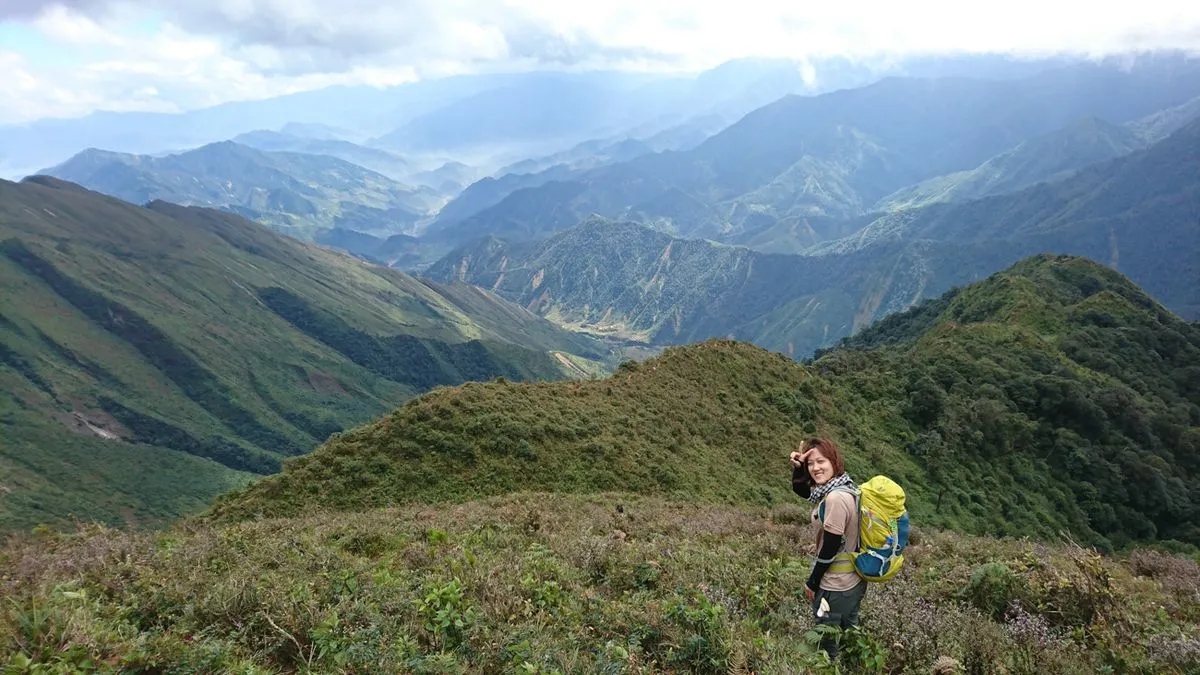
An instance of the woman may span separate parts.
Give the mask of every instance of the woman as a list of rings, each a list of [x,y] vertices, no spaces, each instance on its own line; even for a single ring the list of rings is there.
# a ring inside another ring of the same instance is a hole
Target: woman
[[[816,505],[812,513],[816,531],[817,558],[805,588],[805,595],[811,603],[817,624],[846,629],[857,625],[860,605],[868,584],[857,573],[850,562],[834,559],[838,554],[857,550],[859,535],[859,512],[856,498],[857,488],[845,470],[844,461],[838,447],[829,439],[815,438],[804,442],[790,457],[793,470],[792,485],[795,492]],[[821,646],[833,660],[837,657],[837,637],[827,636],[821,640]]]

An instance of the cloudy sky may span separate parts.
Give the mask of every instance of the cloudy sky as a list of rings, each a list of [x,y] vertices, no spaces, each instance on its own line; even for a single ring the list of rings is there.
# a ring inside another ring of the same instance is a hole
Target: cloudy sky
[[[1002,51],[1029,54],[1065,51],[1099,54],[1138,48],[1200,48],[1200,2],[1193,0],[1110,0],[1106,3],[1054,0],[1011,0],[983,3],[942,0],[799,2],[795,0],[714,0],[706,6],[693,0],[117,0],[0,0],[0,124],[81,115],[100,109],[175,111],[344,83],[384,85],[458,72],[546,67],[699,70],[732,58],[751,56],[869,56],[882,53]]]

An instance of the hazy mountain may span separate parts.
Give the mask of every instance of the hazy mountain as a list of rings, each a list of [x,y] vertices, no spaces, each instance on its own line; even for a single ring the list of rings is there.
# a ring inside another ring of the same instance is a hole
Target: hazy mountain
[[[655,151],[649,145],[634,138],[615,141],[596,139],[581,143],[566,151],[535,159],[528,159],[502,168],[492,176],[486,177],[470,185],[439,211],[436,219],[423,234],[440,239],[445,238],[440,234],[463,220],[497,204],[518,190],[542,186],[552,181],[566,181],[580,176],[590,169],[635,158]]]
[[[691,147],[699,143],[723,126],[714,114],[659,133],[645,140],[626,138],[622,140],[596,139],[581,143],[568,150],[543,157],[527,159],[501,168],[495,174],[473,183],[440,210],[436,219],[423,234],[440,239],[440,233],[471,216],[495,205],[517,190],[538,187],[552,181],[566,181],[580,176],[591,169],[633,159],[653,152]]]
[[[655,152],[659,152],[671,150],[689,150],[697,146],[705,140],[736,121],[737,117],[730,118],[720,115],[711,114],[692,118],[680,124],[654,133],[648,136],[638,138]]]
[[[884,211],[921,206],[936,202],[959,202],[1015,191],[1036,183],[1064,178],[1080,168],[1132,152],[1145,146],[1144,140],[1127,127],[1114,125],[1094,117],[1087,117],[1065,128],[1028,140],[970,170],[940,176],[897,191],[878,201],[871,210]]]
[[[233,142],[266,151],[285,151],[334,157],[371,170],[398,181],[402,181],[417,170],[412,164],[400,156],[386,151],[359,145],[342,140],[329,138],[315,139],[279,132],[257,130],[233,137]]]
[[[0,308],[0,462],[4,470],[5,507],[0,513],[0,529],[9,530],[75,515],[109,521],[170,517],[192,509],[251,475],[278,471],[282,458],[303,453],[335,431],[369,419],[434,386],[501,376],[511,379],[566,377],[587,362],[552,351],[605,360],[608,349],[582,336],[567,333],[483,290],[425,282],[275,233],[230,213],[154,202],[142,208],[52,178],[40,177],[17,184],[0,181],[0,282],[6,290]]]
[[[120,152],[149,154],[170,151],[176,152],[228,139],[257,129],[278,129],[290,123],[319,124],[335,127],[348,127],[366,135],[375,135],[446,103],[507,82],[509,75],[467,75],[411,83],[390,88],[338,86],[255,101],[234,102],[182,113],[99,112],[77,119],[47,119],[25,124],[0,126],[0,175],[26,174],[62,161],[87,148],[98,147]]]
[[[964,201],[1017,190],[1039,182],[1065,178],[1080,168],[1129,153],[1162,140],[1200,116],[1200,97],[1179,105],[1168,108],[1117,126],[1094,117],[1086,117],[1060,130],[1029,140],[985,162],[975,169],[941,176],[901,189],[876,203],[873,210],[889,210],[945,201]]]
[[[460,150],[493,147],[498,150],[529,145],[569,144],[582,139],[619,131],[621,125],[630,125],[640,121],[630,115],[636,110],[635,91],[641,85],[651,81],[651,77],[611,73],[579,74],[543,73],[529,75],[507,86],[485,91],[451,103],[412,120],[400,128],[373,141],[381,147],[403,151]]]
[[[543,233],[568,227],[591,213],[649,223],[674,234],[730,240],[775,220],[786,226],[814,216],[845,218],[863,214],[877,201],[896,190],[933,177],[971,169],[1026,140],[1060,129],[1088,114],[1119,124],[1186,101],[1200,93],[1200,62],[1179,59],[1146,58],[1127,68],[1109,64],[1074,65],[1017,80],[926,79],[892,78],[864,87],[814,96],[790,96],[752,112],[691,151],[653,154],[597,169],[570,179],[580,187],[570,190],[548,183],[539,197],[517,193],[464,222],[464,234],[512,237],[510,224],[520,221],[520,231]],[[545,208],[533,213],[526,209],[533,202],[542,202]]]
[[[333,157],[290,152],[266,152],[231,142],[219,142],[177,155],[154,157],[90,150],[43,172],[137,204],[155,200],[228,209],[287,233],[310,239],[319,230],[340,227],[385,235],[410,230],[428,207],[429,195],[399,183],[383,175]]]
[[[500,86],[449,103],[412,120],[375,141],[379,146],[407,151],[448,150],[510,154],[551,154],[588,140],[616,136],[649,136],[689,124],[698,118],[722,117],[730,120],[790,93],[819,90],[813,82],[806,82],[799,64],[790,59],[739,59],[695,75],[658,75],[608,72],[588,73],[531,73]],[[826,87],[845,79],[830,75]]]
[[[1126,124],[1139,138],[1147,144],[1155,143],[1165,138],[1194,120],[1200,118],[1200,96],[1180,105],[1174,106]]]
[[[122,152],[145,154],[177,152],[259,129],[283,129],[284,133],[321,140],[344,140],[357,143],[391,132],[422,116],[475,95],[544,78],[543,73],[498,73],[429,79],[386,88],[363,86],[339,86],[254,101],[241,101],[180,113],[99,112],[76,119],[47,119],[25,124],[0,126],[0,176],[22,176],[60,162],[91,146]],[[1007,77],[1043,69],[1064,59],[1023,61],[996,55],[908,58],[884,63],[853,63],[839,59],[823,59],[804,64],[781,60],[745,60],[715,68],[711,77],[671,77],[659,80],[665,86],[637,94],[632,117],[650,134],[685,122],[705,109],[724,110],[734,118],[789,92],[816,92],[867,84],[887,74],[968,74],[981,77]],[[577,141],[604,135],[581,133]],[[510,139],[493,137],[489,142],[504,144]],[[585,110],[581,128],[590,119]],[[528,115],[516,109],[517,119]]]
[[[418,185],[427,186],[442,195],[453,197],[478,178],[481,172],[479,169],[457,161],[447,161],[434,168],[414,173],[408,177],[408,181]]]
[[[535,173],[506,173],[497,177],[485,177],[471,184],[441,209],[433,223],[422,233],[426,236],[435,237],[456,224],[499,203],[518,190],[539,187],[553,181],[562,181],[571,179],[581,173],[562,163]]]
[[[605,164],[629,160],[656,150],[637,138],[625,138],[620,140],[608,139],[594,139],[583,142],[567,150],[542,157],[526,159],[506,166],[493,173],[497,177],[502,177],[508,174],[528,174],[541,172],[557,166],[565,166],[573,170],[582,170]]]
[[[1010,77],[1056,66],[1057,60],[1021,63],[1004,57],[978,58],[939,57],[927,59],[904,59],[888,63],[854,62],[839,58],[798,61],[790,59],[747,58],[734,60],[694,75],[655,76],[631,73],[532,73],[444,105],[410,121],[376,140],[380,146],[404,151],[447,150],[495,155],[551,154],[590,139],[620,136],[649,139],[661,133],[675,134],[659,138],[658,150],[685,147],[700,140],[697,136],[711,133],[757,108],[790,94],[813,94],[869,84],[886,75],[902,73],[959,74],[978,72],[980,77]]]
[[[289,122],[280,128],[279,132],[285,135],[314,140],[335,141],[345,141],[356,142],[364,139],[358,134],[349,130],[325,124],[297,122]]]

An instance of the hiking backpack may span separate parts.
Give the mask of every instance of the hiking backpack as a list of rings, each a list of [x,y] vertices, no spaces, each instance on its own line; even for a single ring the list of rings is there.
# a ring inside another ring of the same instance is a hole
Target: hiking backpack
[[[857,491],[845,488],[835,488],[834,491],[848,492],[853,495],[860,514],[858,549],[854,552],[838,553],[829,569],[830,572],[856,572],[865,580],[871,582],[885,582],[899,572],[904,560],[903,552],[908,542],[909,520],[905,505],[905,493],[899,485],[886,476],[877,475],[862,485]],[[824,501],[819,508],[820,519],[824,520]]]

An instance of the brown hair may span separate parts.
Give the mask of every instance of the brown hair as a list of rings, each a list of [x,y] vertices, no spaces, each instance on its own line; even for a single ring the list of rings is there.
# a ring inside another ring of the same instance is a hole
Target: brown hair
[[[814,448],[831,463],[834,476],[841,475],[845,470],[845,464],[840,450],[836,444],[831,440],[826,438],[811,438],[802,442],[800,446],[800,451],[804,452],[810,449]]]

